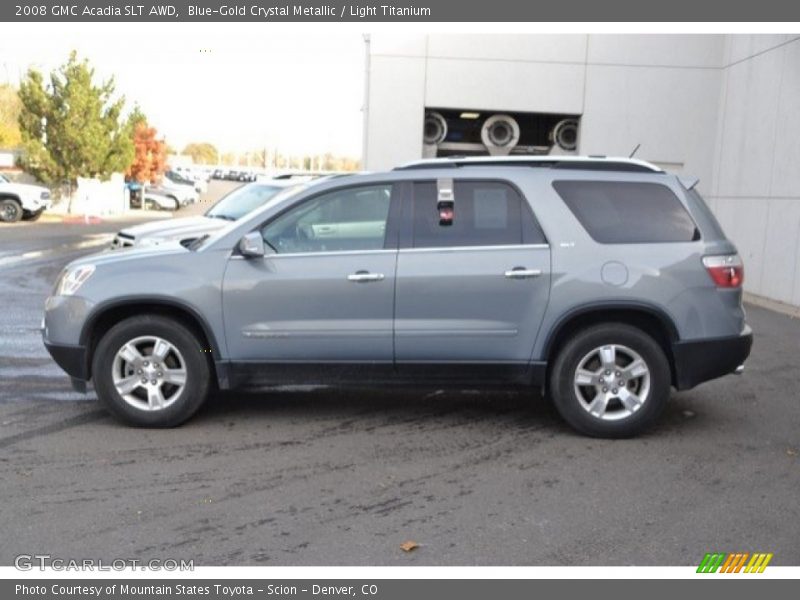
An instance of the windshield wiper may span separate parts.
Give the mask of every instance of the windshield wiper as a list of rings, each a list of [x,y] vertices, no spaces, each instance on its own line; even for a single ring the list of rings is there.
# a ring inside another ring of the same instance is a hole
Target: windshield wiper
[[[210,214],[206,216],[213,218],[221,219],[225,220],[230,221],[234,221],[237,219],[234,217],[229,215],[223,214]]]

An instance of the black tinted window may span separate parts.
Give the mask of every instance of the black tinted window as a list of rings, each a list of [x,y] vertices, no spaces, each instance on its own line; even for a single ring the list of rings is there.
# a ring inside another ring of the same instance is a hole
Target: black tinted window
[[[696,239],[696,227],[690,216],[675,194],[667,187],[660,184],[639,182],[573,181],[555,181],[553,186],[564,201],[593,239],[601,243],[629,243],[682,242]]]
[[[452,221],[445,225],[440,222],[437,187],[435,182],[417,182],[414,187],[413,216],[413,246],[419,247],[514,245],[524,243],[538,243],[544,241],[541,231],[518,193],[509,185],[499,182],[455,181],[454,186],[455,201]],[[523,220],[528,230],[523,240]]]

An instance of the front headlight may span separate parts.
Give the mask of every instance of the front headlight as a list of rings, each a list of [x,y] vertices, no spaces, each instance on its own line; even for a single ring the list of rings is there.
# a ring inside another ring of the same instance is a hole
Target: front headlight
[[[95,271],[95,265],[83,265],[65,270],[58,282],[56,286],[56,295],[69,296],[75,294],[82,285]]]

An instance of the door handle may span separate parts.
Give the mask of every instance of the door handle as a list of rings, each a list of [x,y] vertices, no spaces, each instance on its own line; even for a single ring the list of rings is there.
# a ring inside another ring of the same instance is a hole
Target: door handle
[[[514,269],[508,270],[504,273],[505,277],[511,279],[521,279],[532,278],[537,277],[542,275],[542,271],[539,269],[528,269],[521,267],[515,267]]]
[[[384,274],[380,273],[371,273],[364,271],[358,271],[358,272],[351,274],[347,276],[347,280],[352,282],[363,283],[377,281],[381,281],[385,278]]]

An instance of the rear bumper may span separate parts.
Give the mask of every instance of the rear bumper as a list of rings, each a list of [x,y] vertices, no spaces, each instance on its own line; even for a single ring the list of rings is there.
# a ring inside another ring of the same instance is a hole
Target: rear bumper
[[[693,341],[683,341],[673,344],[673,354],[675,366],[675,387],[680,390],[690,389],[701,383],[736,372],[738,367],[742,365],[749,355],[753,340],[752,330],[746,325],[741,334],[736,336]]]

